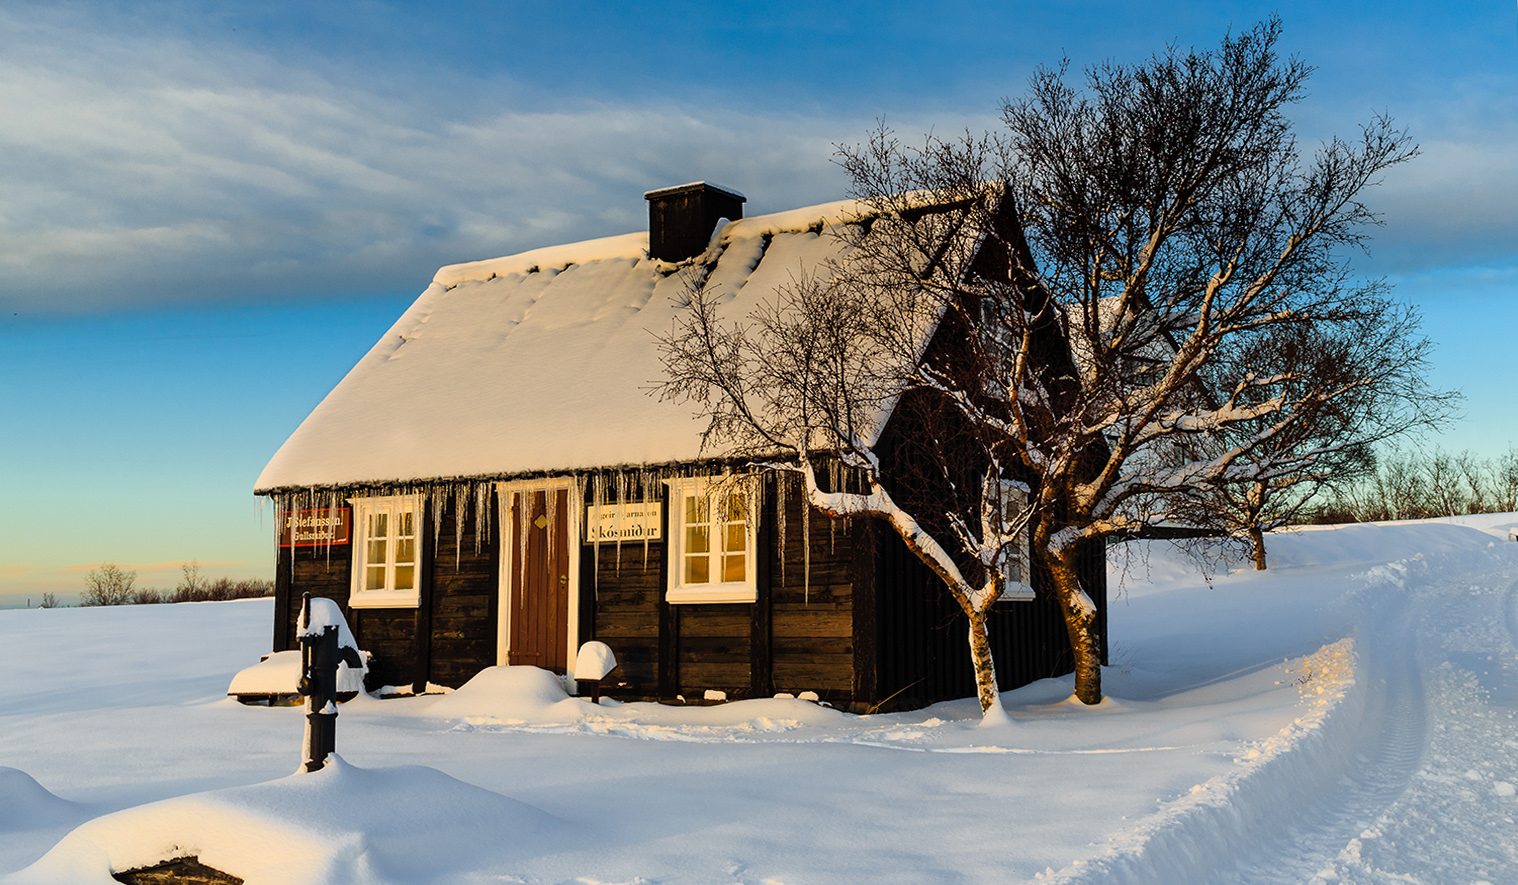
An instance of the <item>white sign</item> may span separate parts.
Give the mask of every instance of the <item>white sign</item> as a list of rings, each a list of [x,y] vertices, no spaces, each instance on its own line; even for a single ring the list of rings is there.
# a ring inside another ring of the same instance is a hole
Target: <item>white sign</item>
[[[587,507],[587,516],[584,523],[586,543],[602,542],[658,540],[662,539],[662,501],[633,502]]]

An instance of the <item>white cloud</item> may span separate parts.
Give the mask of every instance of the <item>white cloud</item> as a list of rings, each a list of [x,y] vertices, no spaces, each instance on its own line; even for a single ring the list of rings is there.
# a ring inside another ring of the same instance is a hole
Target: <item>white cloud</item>
[[[750,215],[841,197],[846,178],[829,162],[835,141],[858,141],[887,107],[866,107],[854,118],[754,113],[742,107],[692,106],[655,97],[639,104],[583,101],[555,108],[498,78],[470,83],[454,68],[430,82],[328,64],[320,73],[233,44],[198,42],[150,28],[95,24],[78,18],[20,19],[0,13],[0,162],[9,174],[0,179],[0,309],[16,312],[81,312],[149,304],[419,290],[439,265],[641,228],[646,221],[642,190],[701,177],[747,192]],[[1511,260],[1518,224],[1515,104],[1474,83],[1460,100],[1424,102],[1410,119],[1425,156],[1388,174],[1387,185],[1370,196],[1389,224],[1375,234],[1373,268],[1399,273],[1458,262]],[[904,135],[991,125],[986,119],[891,120]]]
[[[591,103],[545,112],[484,105],[468,113],[440,114],[426,95],[393,97],[346,88],[301,72],[280,72],[269,59],[238,51],[208,52],[173,40],[87,37],[0,57],[0,104],[8,113],[0,136],[0,162],[13,173],[0,184],[0,305],[13,311],[86,311],[149,303],[420,288],[438,265],[638,228],[646,222],[642,190],[697,178],[721,180],[750,194],[750,213],[841,197],[844,176],[829,164],[831,142],[861,133],[868,121],[757,118],[721,108],[701,117],[670,103],[634,106]]]

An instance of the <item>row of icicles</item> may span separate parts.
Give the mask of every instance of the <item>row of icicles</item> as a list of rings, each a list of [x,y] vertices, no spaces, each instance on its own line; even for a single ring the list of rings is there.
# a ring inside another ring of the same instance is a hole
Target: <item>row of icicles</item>
[[[491,497],[501,479],[456,479],[366,485],[361,488],[308,488],[274,493],[276,539],[289,512],[341,509],[358,497],[414,496],[433,505],[422,510],[430,516],[435,550],[441,537],[444,510],[454,512],[455,569],[459,568],[464,542],[464,526],[470,514],[476,515],[475,552],[480,553],[491,526]],[[566,479],[571,499],[598,508],[620,502],[634,503],[663,500],[663,484],[671,479],[714,475],[711,465],[644,466],[574,474],[526,484],[510,491],[526,493],[562,490]],[[807,506],[801,474],[789,471],[770,471],[775,478],[776,502],[775,527],[779,536],[781,586],[785,585],[788,502],[793,498],[801,501],[804,594],[809,603],[811,538],[811,506]],[[509,508],[516,513],[513,533],[520,546],[519,561],[525,578],[529,521],[533,506]],[[825,474],[832,490],[856,485],[859,479],[833,460]],[[603,542],[598,534],[591,542],[597,574],[603,543],[613,544],[617,573],[621,568],[623,540],[619,530],[614,542]],[[543,497],[547,525],[556,525],[559,494],[549,493]],[[830,551],[835,547],[839,519],[829,519]],[[649,565],[649,537],[642,538],[642,569]],[[548,532],[546,556],[551,560],[554,554],[555,532]],[[723,467],[718,476],[737,478],[731,467]],[[331,543],[319,544],[330,561]]]

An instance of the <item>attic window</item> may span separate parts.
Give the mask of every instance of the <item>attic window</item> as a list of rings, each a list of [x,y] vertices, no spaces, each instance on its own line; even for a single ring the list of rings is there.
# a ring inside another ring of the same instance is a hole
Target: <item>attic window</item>
[[[729,478],[685,478],[668,481],[670,500],[669,580],[666,598],[669,603],[754,603],[757,599],[757,571],[755,559],[756,518],[751,482]]]
[[[419,605],[418,585],[422,567],[419,531],[422,511],[421,495],[350,498],[357,534],[349,603],[350,608],[413,608]]]

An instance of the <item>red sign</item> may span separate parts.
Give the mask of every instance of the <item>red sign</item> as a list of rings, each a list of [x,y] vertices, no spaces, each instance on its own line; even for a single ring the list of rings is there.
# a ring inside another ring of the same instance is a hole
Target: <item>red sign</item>
[[[293,511],[285,513],[280,536],[279,547],[291,547],[345,545],[350,542],[351,508],[343,507]]]

